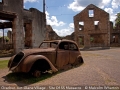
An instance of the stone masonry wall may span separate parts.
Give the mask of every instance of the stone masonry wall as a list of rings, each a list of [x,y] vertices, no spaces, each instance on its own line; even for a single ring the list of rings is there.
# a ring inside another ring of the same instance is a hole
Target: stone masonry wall
[[[23,9],[23,0],[3,0],[2,4],[1,2],[0,5],[0,12],[4,12],[10,15],[10,13],[15,13],[16,17],[14,19],[13,17],[12,24],[12,28],[13,38],[14,48],[14,52],[17,53],[25,48],[25,43],[29,41],[30,41],[30,45],[29,46],[33,48],[35,48],[39,46],[40,44],[45,38],[46,23],[45,14],[34,8],[32,8],[29,10],[27,10]],[[23,29],[25,26],[25,30]],[[29,29],[31,30],[28,30]],[[25,41],[26,40],[28,41]]]
[[[78,44],[78,45],[80,44],[79,40],[79,36],[83,36],[84,38],[84,47],[87,48],[91,47],[91,40],[90,42],[91,35],[95,35],[99,34],[100,36],[104,37],[104,39],[103,43],[105,47],[109,47],[110,45],[110,27],[109,18],[109,14],[103,10],[99,8],[92,4],[91,4],[89,5],[85,8],[85,9],[75,16],[74,17],[75,34],[75,40]],[[88,12],[90,11],[94,12],[92,13]],[[81,27],[82,25],[82,29]]]

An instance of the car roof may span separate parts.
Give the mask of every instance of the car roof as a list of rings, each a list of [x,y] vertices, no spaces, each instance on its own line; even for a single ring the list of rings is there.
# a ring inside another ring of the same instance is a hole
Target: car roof
[[[42,42],[48,43],[46,42],[60,42],[62,40],[46,40]]]
[[[57,43],[62,42],[66,42],[77,43],[71,40],[65,39],[61,39],[63,40],[47,40],[43,41],[44,43],[53,42],[59,42]]]

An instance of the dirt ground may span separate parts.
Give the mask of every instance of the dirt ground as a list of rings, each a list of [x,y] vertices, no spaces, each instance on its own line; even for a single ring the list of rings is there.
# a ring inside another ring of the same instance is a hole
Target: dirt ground
[[[85,51],[81,51],[84,60],[84,64],[76,68],[71,69],[64,72],[60,73],[45,80],[35,83],[29,85],[29,86],[34,85],[44,85],[42,86],[51,85],[82,85],[80,86],[87,85],[105,85],[120,86],[120,48],[114,48],[110,49],[101,50]],[[12,82],[14,83],[11,83],[5,80],[5,76],[9,73],[7,68],[5,69],[0,70],[0,85],[11,85],[20,86],[23,84]]]

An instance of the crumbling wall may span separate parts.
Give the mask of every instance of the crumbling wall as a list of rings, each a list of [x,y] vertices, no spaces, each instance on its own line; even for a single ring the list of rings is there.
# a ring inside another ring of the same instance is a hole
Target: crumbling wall
[[[0,5],[0,12],[5,12],[3,13],[9,14],[9,16],[5,15],[7,16],[2,17],[2,15],[0,15],[0,18],[4,18],[4,20],[7,20],[11,14],[12,13],[14,13],[16,17],[14,17],[11,19],[12,23],[12,28],[14,48],[14,52],[17,53],[23,49],[26,47],[24,46],[35,48],[39,46],[40,44],[45,38],[46,23],[45,14],[34,8],[31,8],[28,10],[23,9],[23,0],[3,0],[2,4],[1,2]]]
[[[45,40],[56,40],[61,39],[61,37],[57,35],[55,31],[53,31],[52,27],[49,25],[47,25],[46,28],[46,36]]]
[[[32,18],[33,16],[32,21],[32,46],[34,47],[38,47],[40,44],[45,38],[45,28],[46,30],[45,26],[46,28],[45,14],[37,10],[38,9],[31,8],[30,10],[32,13]]]
[[[92,4],[91,4],[89,5],[85,8],[85,9],[75,16],[74,17],[75,34],[75,40],[78,44],[79,45],[80,45],[79,40],[79,36],[84,36],[84,47],[87,48],[91,47],[91,43],[90,38],[91,35],[95,34],[97,35],[98,33],[101,37],[105,37],[103,39],[105,40],[100,41],[100,38],[98,41],[101,43],[103,41],[105,47],[111,46],[110,45],[110,27],[109,18],[109,14],[103,10],[99,8]]]
[[[113,27],[113,23],[111,21],[110,24],[110,28],[111,26],[110,31],[110,40],[111,46],[116,46],[120,46],[119,43],[120,45],[120,24],[116,24],[114,28],[111,27]],[[114,45],[114,43],[115,43],[115,44]],[[117,45],[117,44],[118,44],[119,45]]]
[[[7,34],[8,39],[9,38],[8,44],[12,44],[12,31],[8,31]]]
[[[74,40],[74,32],[70,35],[68,35],[64,37],[65,38],[63,39]]]
[[[2,11],[6,11],[6,13],[10,13],[8,12],[12,13],[10,12],[15,13],[16,13],[16,15],[17,17],[13,19],[12,24],[13,22],[12,33],[13,31],[13,36],[14,48],[15,52],[18,52],[24,48],[23,33],[22,28],[23,30],[23,0],[3,0],[3,4]]]

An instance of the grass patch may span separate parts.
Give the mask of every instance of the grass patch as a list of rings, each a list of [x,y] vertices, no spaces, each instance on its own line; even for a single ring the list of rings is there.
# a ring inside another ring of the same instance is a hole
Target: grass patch
[[[2,60],[4,61],[0,61],[0,69],[7,68],[8,62],[10,60]]]
[[[38,78],[35,77],[30,74],[26,73],[8,73],[10,74],[6,75],[6,78],[8,82],[20,82],[26,84],[30,84],[42,81],[43,80],[47,79],[57,74],[58,73],[52,74],[48,74],[50,73],[43,74]]]
[[[48,73],[46,73],[42,74],[39,78],[37,78],[33,76],[29,73],[10,73],[5,76],[6,80],[11,83],[17,83],[18,82],[26,85],[35,83],[40,82],[47,79],[52,77],[63,72],[76,68],[82,65],[82,64],[79,65],[66,70],[61,70],[57,72],[52,74]]]

